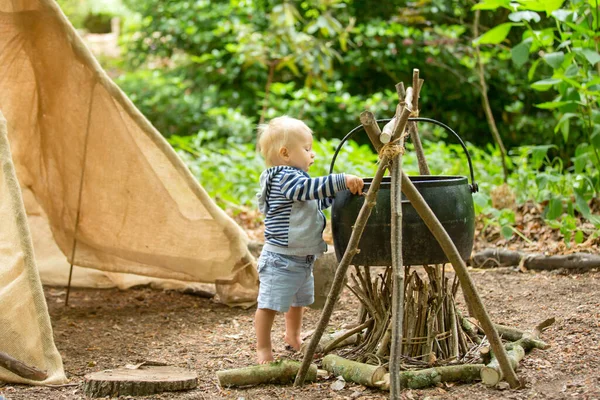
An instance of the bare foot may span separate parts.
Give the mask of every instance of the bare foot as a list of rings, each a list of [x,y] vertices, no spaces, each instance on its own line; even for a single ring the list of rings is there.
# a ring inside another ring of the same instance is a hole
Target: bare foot
[[[295,337],[290,337],[286,335],[284,338],[285,343],[289,345],[291,347],[296,351],[300,351],[301,345],[302,345],[302,341],[299,336]]]
[[[274,361],[272,351],[269,347],[269,349],[258,349],[257,352],[257,360],[258,364],[266,364],[271,362]]]

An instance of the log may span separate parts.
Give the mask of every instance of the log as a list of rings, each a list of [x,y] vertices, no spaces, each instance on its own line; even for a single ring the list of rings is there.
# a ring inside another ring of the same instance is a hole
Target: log
[[[85,394],[90,397],[99,397],[140,396],[156,394],[160,392],[190,390],[196,388],[198,383],[198,377],[195,371],[169,366],[142,366],[137,369],[122,368],[111,370],[106,370],[87,374],[84,379],[83,389]]]
[[[404,371],[400,373],[400,379],[403,388],[416,389],[421,389],[434,386],[446,382],[459,382],[468,383],[476,381],[480,379],[480,372],[485,364],[465,364],[459,365],[444,366],[412,371]],[[381,390],[389,390],[389,383],[390,379],[389,374],[386,374],[383,379],[378,385]]]
[[[385,367],[370,365],[345,359],[336,355],[331,355],[331,354],[324,357],[322,361],[323,368],[336,376],[342,376],[344,380],[370,387],[379,387],[376,383],[381,381],[386,373]]]
[[[289,360],[280,360],[266,364],[256,365],[243,368],[217,371],[217,378],[221,387],[244,386],[264,384],[289,384],[293,382],[297,373],[301,366],[300,362]],[[311,363],[306,378],[308,381],[313,382],[317,380],[317,366]]]
[[[519,363],[523,358],[525,354],[535,348],[543,350],[549,348],[549,345],[538,339],[540,333],[545,329],[554,323],[555,319],[551,318],[544,321],[534,328],[531,333],[521,333],[522,337],[515,342],[509,343],[505,346],[509,360],[513,369],[517,368]],[[491,360],[481,371],[481,378],[484,384],[490,386],[494,386],[500,382],[503,378],[503,374],[493,353]]]
[[[21,377],[32,380],[37,381],[42,381],[48,378],[47,372],[26,364],[3,352],[0,352],[0,367],[1,367]]]
[[[476,253],[471,257],[470,264],[475,267],[480,268],[491,268],[501,266],[522,266],[527,269],[531,270],[546,271],[561,269],[578,270],[589,270],[595,268],[600,268],[600,255],[585,253],[575,253],[566,255],[546,256],[542,254],[529,254],[517,251],[489,248]]]

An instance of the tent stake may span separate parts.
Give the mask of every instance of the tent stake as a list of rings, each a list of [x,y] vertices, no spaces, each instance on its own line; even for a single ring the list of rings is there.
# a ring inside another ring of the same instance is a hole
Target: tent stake
[[[94,81],[90,97],[90,101],[88,113],[86,132],[84,142],[84,148],[82,164],[82,170],[79,188],[77,209],[74,229],[73,234],[73,243],[70,261],[70,268],[67,289],[65,303],[65,307],[67,307],[69,299],[73,269],[75,257],[77,240],[77,236],[79,224],[82,199],[83,184],[86,166],[88,142],[89,136],[91,116],[95,89],[96,85],[96,81]]]

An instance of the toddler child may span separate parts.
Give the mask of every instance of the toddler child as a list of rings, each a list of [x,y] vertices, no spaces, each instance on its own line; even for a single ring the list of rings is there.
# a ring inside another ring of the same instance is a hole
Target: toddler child
[[[312,132],[302,121],[282,115],[259,127],[259,146],[268,168],[260,176],[261,191],[258,195],[259,208],[265,215],[265,244],[258,261],[258,270],[260,283],[255,323],[258,364],[273,361],[271,338],[272,326],[276,312],[285,312],[285,342],[295,350],[299,350],[301,343],[300,334],[304,307],[314,303],[314,293],[313,264],[316,258],[328,249],[321,235],[327,222],[321,210],[330,206],[336,192],[348,189],[354,194],[362,194],[363,180],[357,176],[346,174],[333,174],[323,177],[311,178],[307,172],[314,161],[315,154],[312,148],[313,141]]]

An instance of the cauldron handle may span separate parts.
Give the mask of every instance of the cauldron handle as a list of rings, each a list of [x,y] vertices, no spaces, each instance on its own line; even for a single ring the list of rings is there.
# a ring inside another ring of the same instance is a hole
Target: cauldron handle
[[[419,117],[409,118],[408,121],[421,122],[429,122],[444,128],[448,132],[452,133],[458,140],[465,153],[468,162],[471,179],[470,187],[472,192],[478,192],[478,185],[475,181],[473,168],[470,154],[465,144],[459,135],[447,125],[434,119]],[[330,166],[329,174],[333,173],[335,162],[338,154],[343,144],[355,133],[361,129],[363,129],[363,125],[359,125],[346,134],[337,147],[335,151]],[[378,119],[376,123],[386,123],[392,120],[390,119]]]

